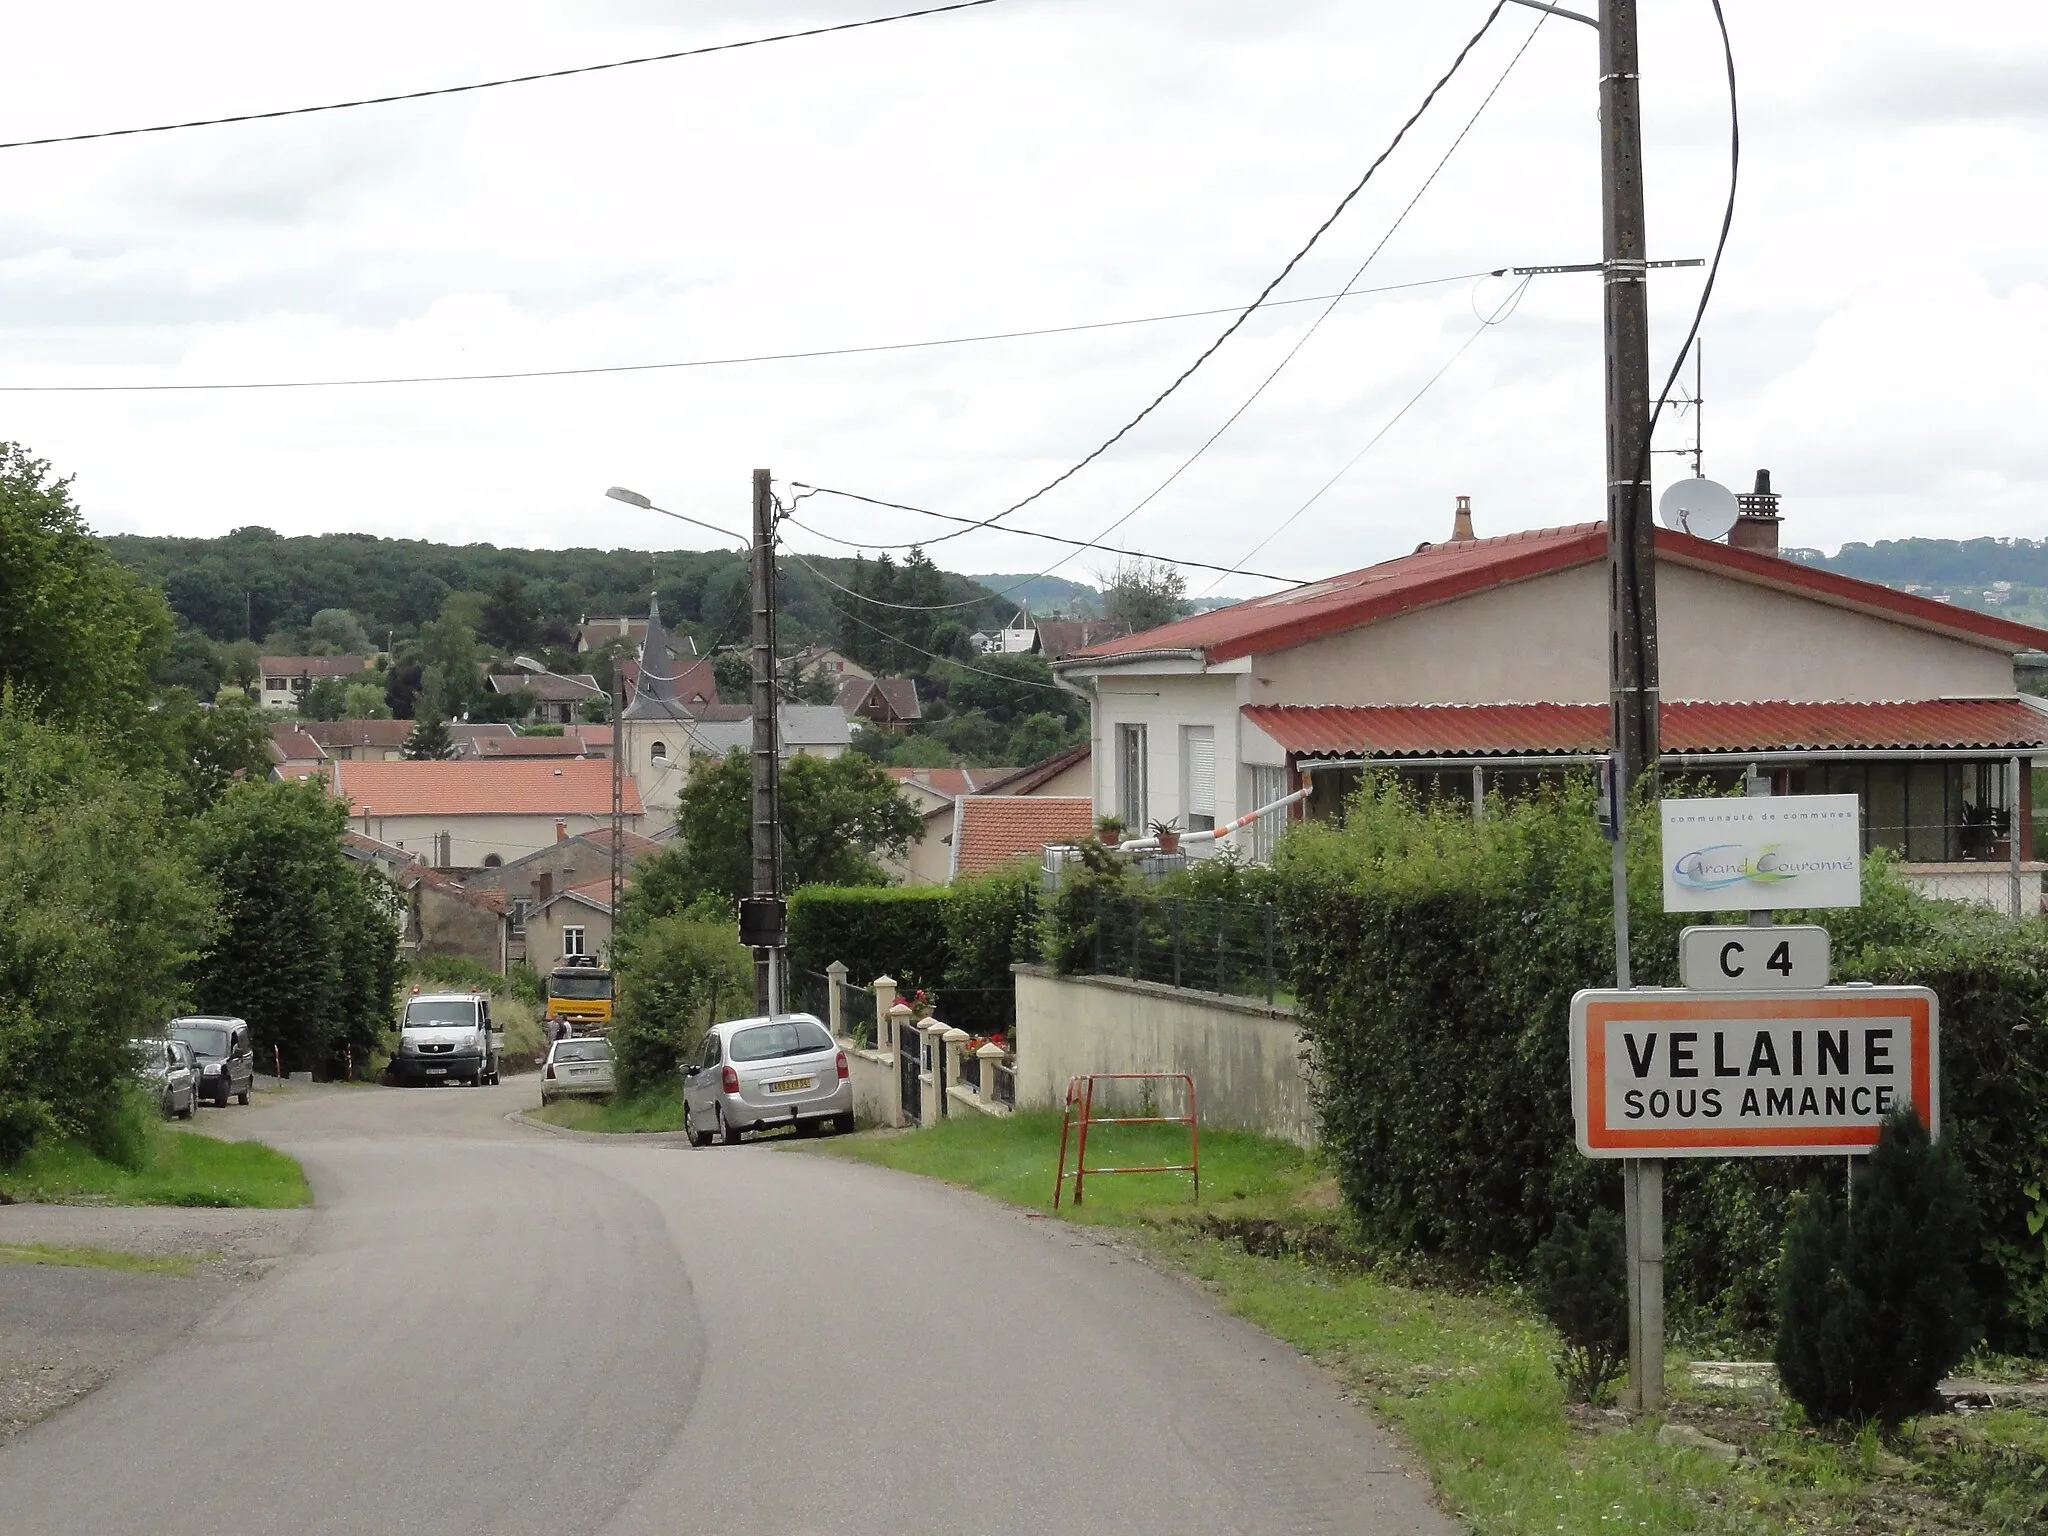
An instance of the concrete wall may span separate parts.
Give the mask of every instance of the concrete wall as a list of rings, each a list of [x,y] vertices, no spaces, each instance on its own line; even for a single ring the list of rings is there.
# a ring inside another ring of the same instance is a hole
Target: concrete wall
[[[529,912],[525,928],[525,959],[543,974],[559,963],[562,956],[562,929],[566,926],[581,926],[585,929],[583,953],[609,957],[613,921],[609,914],[574,899],[558,899],[548,904],[545,909]]]
[[[1295,1017],[1289,1009],[1153,984],[1099,976],[1060,977],[1037,965],[1017,967],[1017,1107],[1060,1107],[1069,1077],[1087,1072],[1186,1071],[1194,1075],[1202,1125],[1252,1130],[1307,1145],[1316,1139],[1316,1125]]]
[[[864,1125],[889,1124],[890,1108],[889,1088],[897,1069],[893,1054],[848,1048],[846,1052],[853,1086],[856,1118]]]
[[[506,968],[507,925],[500,915],[455,894],[426,883],[416,884],[410,898],[412,936],[421,955],[465,957],[502,974]]]

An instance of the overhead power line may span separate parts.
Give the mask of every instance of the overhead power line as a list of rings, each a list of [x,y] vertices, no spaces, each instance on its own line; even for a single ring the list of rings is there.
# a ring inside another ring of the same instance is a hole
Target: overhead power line
[[[319,389],[522,380],[710,368],[923,350],[1131,327],[1237,313],[1240,306],[1231,306],[1044,327],[898,342],[644,363],[448,374],[359,377],[336,379],[231,381],[168,383],[51,384],[0,385],[0,393],[133,393]],[[1336,293],[1267,302],[1267,309],[1424,288],[1500,274],[1500,270],[1469,272],[1364,288],[1351,287]]]
[[[736,41],[600,63],[461,84],[313,105],[131,127],[0,142],[0,150],[15,149],[116,138],[338,111],[489,90],[737,50],[867,28],[993,4],[997,0],[955,0],[951,3],[905,12]]]
[[[1293,583],[1298,579],[1262,573],[1250,572],[1203,562],[1127,549],[1107,550],[1099,542],[1074,538],[1018,527],[1003,527],[999,532],[1070,546],[1077,550],[1098,549],[1198,569],[1255,576],[1263,579]],[[857,551],[890,548],[922,548],[925,541],[912,541],[884,546],[845,539],[823,531],[786,514],[781,520],[816,536]],[[952,522],[968,521],[958,516],[900,503],[884,502],[846,492],[833,491],[829,493],[879,506]],[[828,488],[803,487],[814,491]]]
[[[1457,72],[1500,15],[1508,0],[1497,0],[1478,29],[1464,44],[1449,66],[1367,169],[1264,288],[1185,369],[1130,419],[1079,460],[1024,497],[981,521],[991,526],[1049,493],[1101,456],[1160,407],[1238,331],[1293,271],[1364,189]]]

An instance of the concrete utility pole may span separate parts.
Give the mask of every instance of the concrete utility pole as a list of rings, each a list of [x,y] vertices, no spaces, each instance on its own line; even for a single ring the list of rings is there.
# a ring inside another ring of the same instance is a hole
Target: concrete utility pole
[[[1647,296],[1647,258],[1641,152],[1636,0],[1601,0],[1599,49],[1602,170],[1608,554],[1610,578],[1610,684],[1616,764],[1624,789],[1633,790],[1641,778],[1656,775],[1659,749],[1654,527],[1647,470],[1650,409]]]
[[[613,738],[611,788],[610,912],[614,938],[619,924],[623,877],[622,838],[623,834],[623,767],[622,696],[623,688],[622,670],[615,662],[609,700]]]
[[[1648,472],[1650,421],[1646,243],[1641,156],[1640,90],[1635,0],[1600,0],[1599,21],[1607,495],[1613,772],[1620,802],[1612,854],[1618,987],[1632,985],[1627,947],[1626,807],[1639,783],[1656,784],[1659,754],[1655,552]],[[1663,1402],[1662,1160],[1626,1159],[1623,1168],[1630,1326],[1629,1405],[1641,1411],[1656,1410]]]
[[[779,817],[779,747],[775,672],[775,613],[774,506],[769,469],[755,469],[753,476],[752,634],[753,653],[753,817],[752,821],[753,895],[779,903],[781,892]],[[783,1011],[783,947],[756,947],[756,1006],[770,1016]]]

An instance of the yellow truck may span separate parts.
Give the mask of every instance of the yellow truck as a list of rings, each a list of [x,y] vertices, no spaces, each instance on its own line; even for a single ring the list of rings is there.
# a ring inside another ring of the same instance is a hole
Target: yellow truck
[[[574,956],[566,958],[548,974],[546,1019],[568,1023],[578,1033],[600,1032],[608,1028],[613,1010],[613,979],[611,971],[600,963],[596,956]]]

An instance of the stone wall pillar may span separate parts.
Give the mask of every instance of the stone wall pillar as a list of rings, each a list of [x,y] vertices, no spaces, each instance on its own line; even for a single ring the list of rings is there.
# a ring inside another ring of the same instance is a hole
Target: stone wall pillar
[[[827,966],[828,988],[828,1026],[835,1039],[845,1040],[847,1032],[843,996],[844,984],[849,971],[843,962],[835,960]]]

